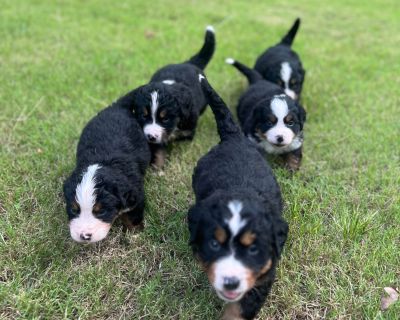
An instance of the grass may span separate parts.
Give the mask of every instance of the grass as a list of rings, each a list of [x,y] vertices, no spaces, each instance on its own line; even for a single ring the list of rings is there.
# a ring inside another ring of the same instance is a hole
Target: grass
[[[217,319],[222,306],[193,259],[188,246],[186,212],[193,199],[191,188],[191,174],[197,160],[218,141],[213,118],[209,109],[202,118],[194,141],[173,145],[164,177],[149,171],[146,180],[147,203],[144,232],[124,235],[118,223],[104,242],[91,246],[80,246],[70,241],[62,195],[62,183],[74,166],[76,144],[83,126],[98,111],[129,90],[146,82],[155,70],[165,64],[185,60],[201,46],[205,26],[212,23],[217,31],[218,50],[207,71],[210,81],[233,108],[246,83],[242,76],[222,61],[229,55],[251,65],[259,53],[280,38],[298,15],[304,22],[295,43],[307,70],[303,99],[308,112],[304,162],[300,172],[292,177],[278,167],[274,167],[285,198],[285,216],[290,224],[290,235],[271,296],[260,314],[260,319],[398,319],[400,303],[395,304],[386,312],[379,311],[380,297],[385,286],[400,286],[399,124],[398,117],[400,79],[398,18],[400,11],[397,0],[371,1],[341,0],[324,3],[314,0],[257,2],[253,1],[93,1],[19,1],[3,0],[0,13],[0,146],[0,318],[43,319]]]

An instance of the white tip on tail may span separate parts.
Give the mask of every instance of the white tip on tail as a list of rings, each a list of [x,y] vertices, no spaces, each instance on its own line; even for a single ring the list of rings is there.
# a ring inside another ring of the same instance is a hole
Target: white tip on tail
[[[228,64],[233,65],[235,62],[236,61],[232,58],[226,58],[225,62]]]
[[[206,27],[206,30],[211,32],[214,33],[215,33],[215,30],[213,26],[209,25]]]

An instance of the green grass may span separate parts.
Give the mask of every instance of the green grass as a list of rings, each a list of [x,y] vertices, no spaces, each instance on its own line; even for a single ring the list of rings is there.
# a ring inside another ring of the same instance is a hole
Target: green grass
[[[218,141],[213,118],[209,109],[202,118],[194,141],[173,145],[163,177],[149,170],[146,180],[147,203],[144,232],[124,235],[119,224],[115,225],[107,240],[92,246],[78,245],[70,241],[62,195],[62,183],[74,166],[76,145],[83,126],[98,111],[129,90],[146,82],[156,69],[168,63],[182,61],[197,51],[203,40],[204,27],[211,23],[216,27],[218,46],[215,56],[207,70],[209,80],[232,107],[247,83],[234,69],[223,62],[228,55],[250,64],[268,46],[277,42],[298,15],[304,20],[294,46],[301,56],[307,71],[303,100],[308,113],[304,161],[301,171],[293,176],[274,165],[274,169],[282,188],[286,205],[285,216],[290,224],[290,234],[272,293],[259,319],[399,319],[400,303],[395,304],[386,312],[379,311],[380,297],[385,286],[400,286],[400,219],[399,96],[400,78],[399,49],[400,38],[399,25],[400,7],[397,0],[373,1],[244,1],[133,1],[129,2],[93,1],[20,1],[2,0],[0,13],[0,318],[64,319],[217,319],[222,306],[195,262],[188,247],[186,212],[193,199],[191,188],[191,174],[197,160]]]

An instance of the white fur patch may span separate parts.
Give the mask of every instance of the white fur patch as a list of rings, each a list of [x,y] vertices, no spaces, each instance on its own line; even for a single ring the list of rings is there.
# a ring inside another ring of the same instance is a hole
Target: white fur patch
[[[236,61],[232,58],[226,58],[225,62],[228,64],[233,65],[235,62]]]
[[[230,302],[240,300],[244,293],[250,289],[248,286],[247,278],[249,275],[249,270],[244,266],[242,262],[235,258],[233,254],[229,255],[217,261],[214,265],[214,281],[212,284],[216,291],[219,297],[224,300]],[[239,286],[233,291],[239,294],[234,300],[228,299],[221,293],[224,291],[224,277],[236,277],[239,281]]]
[[[291,144],[294,137],[294,134],[292,130],[286,126],[284,122],[284,118],[288,115],[289,111],[288,105],[282,96],[275,96],[271,102],[271,109],[273,113],[277,119],[277,123],[271,128],[267,131],[266,136],[267,141],[272,144],[282,144],[282,146]],[[280,142],[279,139],[284,139]]]
[[[166,79],[168,80],[164,80],[161,82],[168,85],[172,85],[176,83],[176,81],[171,79]]]
[[[95,217],[92,212],[94,204],[96,203],[96,180],[95,176],[97,170],[101,168],[99,164],[89,165],[87,170],[83,175],[81,182],[77,185],[75,197],[80,208],[80,212],[78,216],[70,221],[70,232],[71,236],[75,241],[80,242],[87,240],[89,242],[96,242],[105,238],[111,228],[111,224],[106,223]]]
[[[159,105],[158,102],[158,92],[154,90],[151,94],[151,109],[152,123],[150,124],[145,125],[143,129],[146,137],[150,142],[157,143],[161,143],[164,131],[163,127],[156,123],[156,116]],[[149,137],[153,137],[154,139],[152,142]]]
[[[202,79],[205,79],[204,75],[200,74],[199,75],[199,81],[200,83]]]
[[[206,30],[211,32],[214,33],[215,33],[215,30],[213,26],[209,25],[206,27]]]
[[[274,145],[270,143],[266,140],[262,140],[262,141],[258,143],[260,147],[262,147],[267,153],[272,154],[280,155],[297,149],[301,147],[303,142],[303,138],[299,136],[296,136],[289,145],[287,145],[280,147]],[[255,141],[254,137],[253,140]]]
[[[237,200],[233,200],[228,203],[228,207],[232,214],[232,216],[227,222],[231,231],[232,235],[231,238],[232,240],[235,235],[237,235],[240,230],[245,224],[245,220],[242,220],[240,213],[243,207],[243,203]]]
[[[289,96],[291,98],[295,100],[297,97],[296,93],[292,90],[290,89],[289,84],[291,76],[293,71],[289,63],[287,62],[283,62],[281,65],[280,76],[284,83],[285,94]]]

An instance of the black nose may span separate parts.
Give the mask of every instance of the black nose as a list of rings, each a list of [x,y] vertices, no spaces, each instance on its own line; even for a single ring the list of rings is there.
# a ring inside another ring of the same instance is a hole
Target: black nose
[[[282,143],[284,141],[283,136],[279,135],[275,137],[277,138],[276,139],[278,143]]]
[[[223,281],[223,285],[226,290],[234,290],[239,287],[240,282],[238,278],[234,277],[224,277]]]
[[[156,139],[153,135],[147,134],[147,137],[149,141],[154,142]]]
[[[86,241],[92,240],[91,239],[92,234],[90,233],[81,233],[80,235],[80,239]]]

